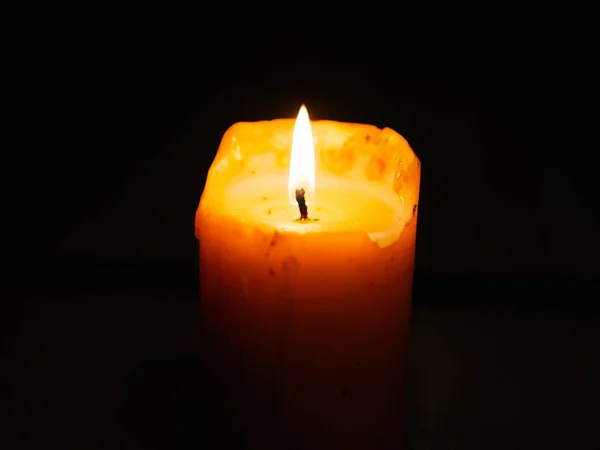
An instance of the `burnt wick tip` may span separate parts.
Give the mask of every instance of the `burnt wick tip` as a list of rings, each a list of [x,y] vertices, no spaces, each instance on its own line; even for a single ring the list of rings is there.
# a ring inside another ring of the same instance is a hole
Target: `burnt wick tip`
[[[295,190],[295,197],[299,207],[300,215],[300,220],[307,220],[308,218],[308,212],[305,197],[305,190],[302,188]]]

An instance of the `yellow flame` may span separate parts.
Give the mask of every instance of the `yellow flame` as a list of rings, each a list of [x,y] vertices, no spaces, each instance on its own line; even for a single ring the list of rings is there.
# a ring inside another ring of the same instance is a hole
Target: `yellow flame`
[[[304,189],[306,193],[306,203],[314,205],[315,193],[315,154],[313,138],[310,120],[306,107],[302,105],[296,120],[293,133],[288,188],[288,192],[290,203],[296,205],[295,193],[296,189]]]

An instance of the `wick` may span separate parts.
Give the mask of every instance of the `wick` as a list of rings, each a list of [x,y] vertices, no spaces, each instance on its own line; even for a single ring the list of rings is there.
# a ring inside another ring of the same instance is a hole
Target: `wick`
[[[305,190],[302,188],[295,190],[295,194],[296,200],[298,204],[300,213],[300,220],[307,220],[308,218],[308,214],[306,202],[305,197]]]

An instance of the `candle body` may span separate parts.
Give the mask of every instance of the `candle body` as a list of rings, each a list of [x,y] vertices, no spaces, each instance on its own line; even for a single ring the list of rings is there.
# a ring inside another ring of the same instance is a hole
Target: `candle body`
[[[408,335],[416,234],[419,163],[407,144],[395,133],[370,127],[361,125],[314,122],[313,129],[322,172],[353,183],[359,190],[346,196],[332,187],[320,193],[317,181],[316,198],[325,205],[318,223],[295,224],[293,209],[280,206],[278,193],[271,199],[254,191],[277,189],[278,183],[266,181],[257,188],[250,179],[258,172],[276,173],[279,165],[286,166],[285,158],[277,159],[277,149],[285,150],[294,122],[284,120],[253,124],[238,124],[228,131],[214,162],[196,218],[196,234],[200,241],[200,264],[202,315],[210,364],[216,376],[215,392],[222,394],[217,403],[224,407],[221,420],[230,426],[222,436],[224,446],[237,445],[243,448],[307,448],[386,449],[402,445],[402,373]],[[340,151],[349,140],[356,155],[351,164],[341,168]],[[368,167],[378,152],[388,152],[384,169],[371,173]],[[390,192],[392,197],[361,203],[360,197],[364,190],[366,197],[378,198],[378,192]],[[235,188],[238,179],[249,187],[248,198]],[[275,155],[273,164],[265,163],[269,148]],[[328,205],[339,206],[339,213],[329,215]],[[338,155],[327,162],[327,151],[338,151]],[[236,165],[238,148],[245,164]],[[286,197],[286,185],[282,185],[281,196]],[[361,164],[360,151],[366,154]]]

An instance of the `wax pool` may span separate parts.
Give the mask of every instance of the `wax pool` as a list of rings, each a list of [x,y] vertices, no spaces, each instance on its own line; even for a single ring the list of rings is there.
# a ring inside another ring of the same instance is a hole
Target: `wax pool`
[[[236,444],[259,448],[397,448],[402,442],[402,374],[408,334],[414,260],[420,172],[420,162],[404,139],[394,131],[368,125],[321,121],[311,121],[316,163],[314,194],[308,205],[309,221],[298,221],[298,207],[289,202],[288,181],[294,119],[280,119],[271,121],[235,124],[226,133],[210,170],[196,216],[195,232],[199,240],[202,314],[209,361],[219,385],[214,388],[224,396],[217,402],[226,408],[220,421],[228,426],[222,442],[236,435]]]

